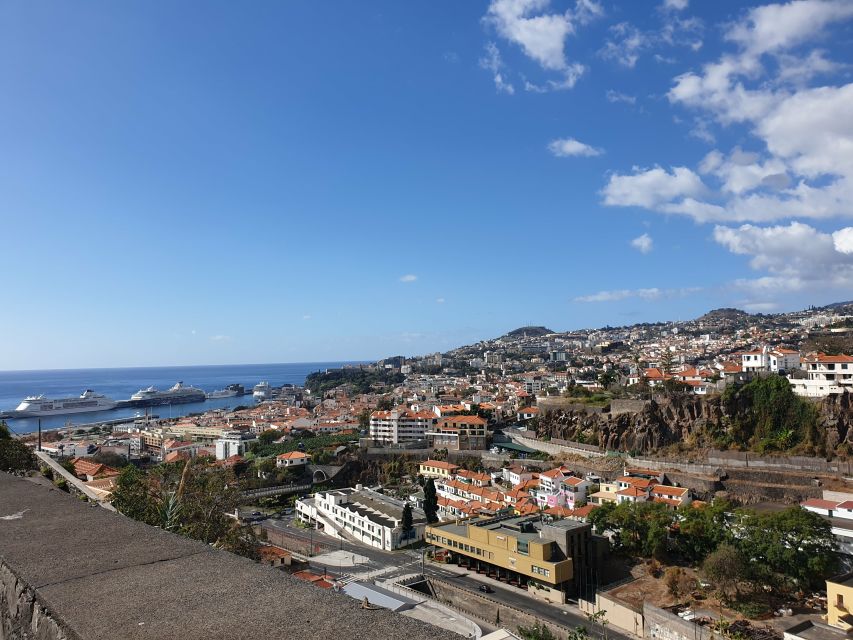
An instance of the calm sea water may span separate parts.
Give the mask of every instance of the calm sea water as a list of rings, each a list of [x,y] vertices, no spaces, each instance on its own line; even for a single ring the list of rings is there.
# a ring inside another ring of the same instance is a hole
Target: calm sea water
[[[209,391],[224,389],[228,384],[239,383],[249,390],[260,381],[267,381],[273,386],[288,384],[301,385],[310,373],[353,363],[328,362],[324,363],[287,363],[277,364],[126,368],[0,372],[0,410],[12,410],[27,396],[43,394],[50,399],[78,395],[88,388],[115,400],[127,399],[138,390],[151,386],[164,391],[178,381]],[[210,409],[254,404],[253,396],[249,395],[178,405],[153,407],[148,410],[161,417],[177,417]],[[112,410],[42,418],[42,428],[54,428],[64,426],[67,422],[77,425],[137,415],[143,410],[135,407]],[[9,426],[17,433],[28,433],[37,430],[37,420],[33,418],[8,420]]]

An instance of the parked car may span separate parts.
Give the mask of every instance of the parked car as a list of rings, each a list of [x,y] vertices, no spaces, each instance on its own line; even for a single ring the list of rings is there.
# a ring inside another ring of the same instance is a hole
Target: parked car
[[[485,593],[492,593],[494,592],[492,588],[488,585],[484,584],[481,584],[478,589],[482,592]]]

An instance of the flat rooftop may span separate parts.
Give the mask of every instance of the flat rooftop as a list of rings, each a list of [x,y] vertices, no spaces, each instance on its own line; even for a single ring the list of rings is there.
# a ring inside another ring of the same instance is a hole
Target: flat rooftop
[[[0,473],[0,566],[6,567],[22,582],[35,591],[36,600],[61,627],[69,640],[171,639],[178,635],[184,640],[215,638],[272,638],[343,637],[358,640],[396,638],[409,640],[450,639],[458,637],[442,629],[384,610],[367,610],[345,594],[317,588],[277,570],[141,523],[77,499],[57,489]]]
[[[465,520],[461,520],[458,524],[454,521],[431,526],[442,529],[457,536],[467,536],[467,529],[468,525],[503,533],[509,536],[528,541],[540,539],[539,531],[542,525],[538,516],[531,516],[513,516],[509,517],[503,516],[480,516]]]

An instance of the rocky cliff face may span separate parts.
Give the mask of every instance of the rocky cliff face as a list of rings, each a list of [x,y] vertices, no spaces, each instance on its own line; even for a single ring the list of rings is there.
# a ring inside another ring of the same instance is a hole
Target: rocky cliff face
[[[821,419],[821,429],[826,433],[826,445],[828,451],[836,451],[846,453],[853,453],[853,396],[849,394],[838,395],[823,400],[820,405]]]
[[[682,442],[697,446],[712,446],[714,437],[724,432],[731,419],[727,414],[719,397],[673,396],[647,401],[640,410],[614,414],[608,412],[590,413],[578,408],[551,412],[541,418],[537,427],[538,435],[594,444],[606,449],[629,452],[650,453],[671,445]],[[848,395],[825,399],[819,405],[822,432],[825,433],[827,450],[842,453],[853,452],[853,399]]]

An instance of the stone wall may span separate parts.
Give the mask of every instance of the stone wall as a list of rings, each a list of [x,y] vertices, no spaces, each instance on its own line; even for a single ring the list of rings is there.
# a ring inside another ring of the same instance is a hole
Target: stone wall
[[[8,565],[0,560],[0,640],[81,640],[80,637],[51,615],[44,604],[40,602],[35,591],[17,576]]]
[[[245,639],[266,638],[346,637],[350,640],[401,638],[408,640],[452,639],[454,634],[386,610],[362,610],[360,603],[345,595],[318,588],[277,570],[88,504],[57,489],[0,473],[0,640],[95,640],[118,638],[133,640],[199,640],[213,638]]]

